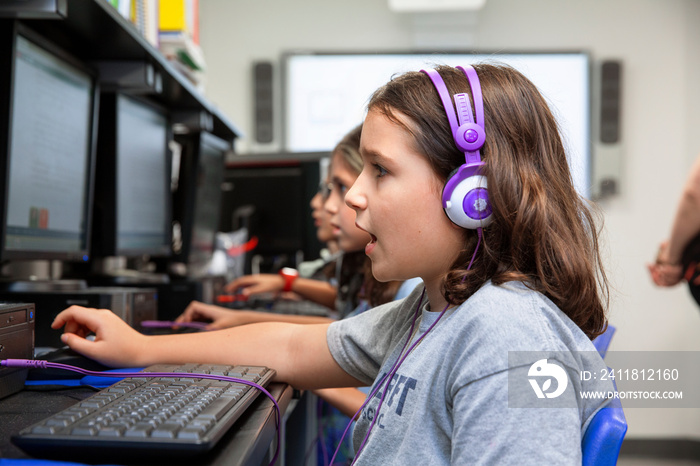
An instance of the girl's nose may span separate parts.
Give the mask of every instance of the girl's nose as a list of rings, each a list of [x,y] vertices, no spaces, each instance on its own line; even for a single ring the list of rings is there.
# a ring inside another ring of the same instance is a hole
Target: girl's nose
[[[345,196],[345,202],[348,206],[354,210],[363,210],[366,206],[366,198],[363,193],[363,182],[364,178],[362,172],[352,186],[347,192]]]

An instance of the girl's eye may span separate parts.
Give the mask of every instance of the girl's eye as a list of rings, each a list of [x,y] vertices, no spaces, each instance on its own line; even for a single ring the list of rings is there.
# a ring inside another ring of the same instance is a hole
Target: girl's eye
[[[374,167],[377,173],[377,178],[382,177],[388,173],[386,169],[384,169],[381,165],[377,164],[373,164]]]
[[[340,195],[344,195],[346,192],[348,188],[344,184],[337,182],[330,182],[328,185],[329,194],[334,191],[338,192]]]

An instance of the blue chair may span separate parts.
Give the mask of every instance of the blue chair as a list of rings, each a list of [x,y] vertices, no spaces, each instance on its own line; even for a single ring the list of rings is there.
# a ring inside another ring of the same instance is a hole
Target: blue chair
[[[582,442],[582,466],[616,466],[621,446],[628,428],[621,403],[619,398],[615,398],[609,404],[598,411],[594,416],[584,434]],[[615,383],[615,391],[618,391]]]
[[[602,358],[604,358],[611,340],[616,330],[614,326],[608,324],[606,331],[602,334],[597,337],[592,341]]]

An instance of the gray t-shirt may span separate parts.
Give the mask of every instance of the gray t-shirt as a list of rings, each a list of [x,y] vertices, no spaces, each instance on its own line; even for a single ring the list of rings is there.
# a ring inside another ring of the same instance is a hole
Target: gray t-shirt
[[[570,319],[547,298],[516,281],[499,286],[488,283],[463,304],[447,312],[400,366],[386,389],[384,382],[360,415],[354,433],[354,447],[358,450],[376,413],[382,393],[386,391],[376,422],[357,459],[357,465],[455,464],[581,464],[581,439],[590,419],[608,400],[582,399],[577,394],[584,389],[613,390],[609,382],[589,382],[596,387],[581,387],[580,371],[584,369],[599,371],[606,367],[589,339]],[[408,298],[378,307],[358,316],[333,323],[328,330],[327,341],[333,357],[346,372],[364,383],[375,383],[391,371],[406,341],[424,287],[420,284]],[[567,390],[551,399],[546,397],[557,394],[560,381],[541,383],[535,372],[543,359],[549,364],[563,366],[568,376]],[[429,312],[423,299],[413,342],[436,321],[441,312]],[[545,399],[537,399],[536,382]]]

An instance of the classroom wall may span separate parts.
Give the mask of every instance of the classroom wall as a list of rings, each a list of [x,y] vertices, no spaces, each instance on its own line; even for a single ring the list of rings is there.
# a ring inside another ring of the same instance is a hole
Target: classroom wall
[[[290,2],[283,0],[207,0],[200,3],[201,41],[208,67],[207,94],[241,130],[252,136],[252,63],[258,59],[278,63],[281,52],[297,49],[340,51],[366,51],[407,50],[416,48],[494,50],[588,50],[596,64],[605,59],[621,59],[624,65],[623,92],[623,163],[620,195],[600,203],[604,219],[604,257],[612,287],[610,322],[618,328],[610,350],[700,351],[700,307],[693,301],[684,285],[670,290],[653,287],[645,266],[654,258],[659,242],[667,236],[676,203],[691,162],[700,151],[700,41],[700,3],[695,0],[528,0],[488,0],[478,13],[400,14],[389,11],[388,0],[309,0]],[[700,438],[700,409],[659,410],[655,409],[626,409],[629,426],[628,438]],[[245,137],[236,145],[240,153],[258,149]]]

